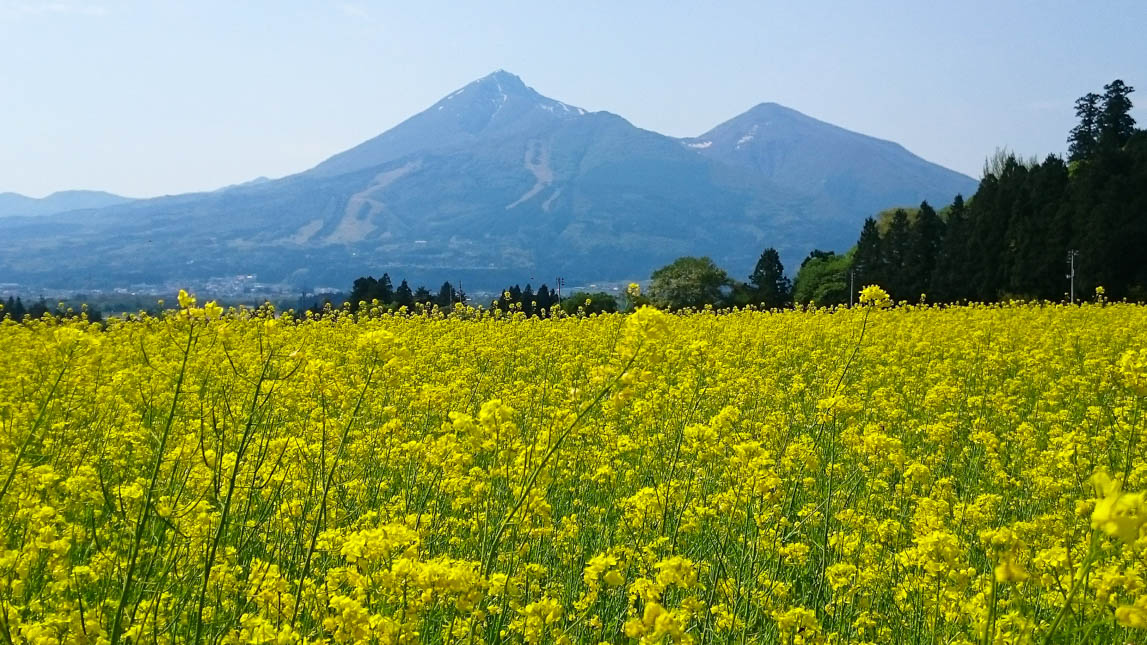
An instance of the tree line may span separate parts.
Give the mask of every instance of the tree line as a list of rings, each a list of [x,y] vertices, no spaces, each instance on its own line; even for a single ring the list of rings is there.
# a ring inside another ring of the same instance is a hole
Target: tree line
[[[383,308],[395,310],[404,307],[410,309],[419,304],[427,307],[435,305],[444,309],[451,308],[456,304],[467,304],[467,294],[449,282],[444,282],[437,292],[433,293],[423,285],[412,289],[404,278],[398,287],[394,286],[388,273],[384,273],[377,279],[371,276],[360,277],[354,281],[348,300],[352,311],[357,311],[362,303],[370,304],[376,302]]]
[[[84,314],[90,322],[97,323],[102,322],[102,313],[98,308],[84,304],[76,308],[62,301],[55,306],[49,306],[46,300],[42,298],[30,305],[25,305],[20,297],[9,296],[6,301],[0,301],[0,322],[6,318],[15,321],[20,321],[27,317],[34,319],[42,318],[46,313],[58,318],[73,318]]]
[[[880,284],[896,299],[915,301],[924,294],[932,302],[991,301],[1013,298],[1057,300],[1068,298],[1073,285],[1077,298],[1102,286],[1109,297],[1147,301],[1147,132],[1135,128],[1130,95],[1135,89],[1116,79],[1104,87],[1104,94],[1089,93],[1075,103],[1078,124],[1070,131],[1068,159],[1051,154],[1041,162],[1001,150],[987,160],[978,191],[966,201],[960,195],[938,212],[925,202],[915,209],[896,209],[865,220],[855,247],[843,255],[816,250],[805,259],[794,283],[796,301],[835,304],[848,302],[851,285]]]

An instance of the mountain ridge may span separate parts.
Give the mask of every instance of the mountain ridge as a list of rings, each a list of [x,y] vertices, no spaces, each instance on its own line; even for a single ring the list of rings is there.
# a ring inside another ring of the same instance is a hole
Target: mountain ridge
[[[342,285],[362,274],[387,270],[425,281],[458,274],[495,289],[507,280],[543,282],[558,274],[586,281],[640,279],[680,254],[709,255],[735,273],[747,272],[764,246],[776,246],[791,264],[813,248],[841,248],[851,244],[863,218],[887,206],[946,200],[975,188],[975,181],[929,163],[894,144],[832,126],[780,105],[763,103],[695,138],[679,139],[637,127],[617,114],[593,112],[541,95],[513,74],[500,70],[467,84],[386,131],[294,175],[207,192],[163,197],[110,206],[99,211],[0,220],[0,232],[24,241],[20,249],[0,251],[0,272],[26,284],[59,283],[87,275],[88,285],[155,282],[193,284],[228,275],[255,274],[265,283]],[[848,182],[866,173],[904,173],[911,181],[873,175],[871,191]],[[769,118],[795,121],[797,136],[768,126]],[[923,191],[913,182],[921,177],[929,179]]]
[[[93,209],[130,202],[134,199],[103,191],[87,190],[64,190],[55,192],[41,198],[35,198],[12,192],[0,192],[0,217],[25,216],[29,217],[50,215],[73,210]]]

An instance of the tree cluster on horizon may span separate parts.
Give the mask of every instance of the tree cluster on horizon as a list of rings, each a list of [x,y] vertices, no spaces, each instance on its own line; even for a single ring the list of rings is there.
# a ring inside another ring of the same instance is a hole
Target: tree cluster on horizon
[[[1041,163],[1000,150],[985,163],[984,176],[976,193],[966,201],[960,196],[938,213],[925,202],[917,209],[897,209],[882,217],[866,219],[855,247],[845,256],[815,250],[805,261],[796,279],[796,300],[826,305],[848,303],[848,285],[881,284],[895,299],[915,301],[923,295],[931,302],[990,301],[1011,298],[1061,300],[1069,290],[1073,267],[1075,294],[1088,293],[1102,285],[1109,297],[1147,300],[1147,166],[1147,132],[1137,130],[1130,114],[1132,87],[1117,79],[1104,87],[1104,95],[1091,93],[1076,101],[1077,126],[1070,132],[1068,159],[1049,154]]]
[[[369,304],[375,302],[387,309],[412,308],[417,304],[428,306],[436,305],[443,309],[450,308],[459,303],[463,304],[467,303],[467,294],[447,281],[434,294],[423,285],[412,289],[404,278],[398,287],[394,286],[388,273],[384,273],[377,280],[372,276],[364,276],[355,280],[347,300],[352,311],[358,311],[361,302]]]
[[[38,319],[48,314],[58,318],[74,318],[82,314],[86,316],[88,321],[95,323],[100,323],[103,319],[101,311],[96,307],[85,304],[73,306],[65,302],[60,302],[54,307],[48,305],[46,299],[42,297],[31,305],[26,305],[19,296],[9,296],[6,301],[0,301],[0,322],[6,318],[15,321],[22,321],[26,317],[33,319]]]

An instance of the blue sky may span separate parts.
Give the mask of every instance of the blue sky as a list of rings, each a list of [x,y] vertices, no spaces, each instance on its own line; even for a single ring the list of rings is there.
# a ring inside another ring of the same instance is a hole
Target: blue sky
[[[0,190],[40,196],[60,189],[85,188],[142,196],[210,189],[264,175],[275,177],[299,171],[385,130],[468,82],[503,67],[545,95],[585,108],[615,112],[641,127],[676,136],[694,136],[760,102],[774,101],[844,127],[897,142],[928,159],[977,177],[984,158],[1000,145],[1030,156],[1064,151],[1075,98],[1117,77],[1141,89],[1132,99],[1147,107],[1147,4],[1144,0],[1091,2],[1019,1],[725,2],[379,2],[47,0],[0,0]],[[1147,111],[1137,106],[1133,116],[1147,124]]]

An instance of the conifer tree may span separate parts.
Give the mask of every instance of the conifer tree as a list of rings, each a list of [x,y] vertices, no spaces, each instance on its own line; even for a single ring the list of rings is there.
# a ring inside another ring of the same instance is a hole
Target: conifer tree
[[[1134,88],[1125,84],[1122,80],[1117,79],[1104,86],[1103,107],[1098,118],[1098,132],[1100,145],[1111,148],[1123,147],[1135,132],[1135,121],[1130,114],[1132,103],[1128,95],[1134,92]]]
[[[1100,104],[1101,96],[1095,93],[1089,93],[1076,100],[1075,107],[1076,113],[1079,123],[1071,130],[1068,141],[1069,145],[1069,161],[1079,161],[1089,159],[1094,155],[1099,139]]]
[[[408,308],[412,307],[415,301],[413,292],[405,279],[404,278],[395,292],[395,303],[400,307],[404,306]]]
[[[921,204],[914,223],[910,230],[908,249],[904,270],[907,290],[905,297],[910,300],[931,292],[931,279],[943,239],[944,231],[944,223],[928,202],[924,200]]]
[[[887,283],[886,264],[882,247],[882,238],[874,218],[868,217],[864,222],[853,258],[853,269],[855,273],[855,285],[858,290],[863,285],[876,284],[886,287]]]
[[[792,296],[792,286],[790,281],[784,274],[784,268],[779,255],[775,248],[769,247],[764,250],[757,262],[754,270],[749,278],[754,303],[768,308],[783,307],[790,304]]]

